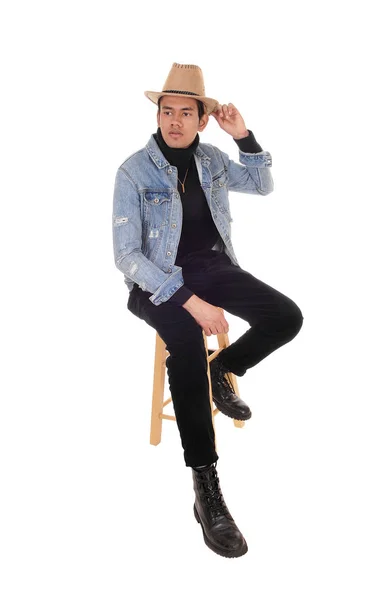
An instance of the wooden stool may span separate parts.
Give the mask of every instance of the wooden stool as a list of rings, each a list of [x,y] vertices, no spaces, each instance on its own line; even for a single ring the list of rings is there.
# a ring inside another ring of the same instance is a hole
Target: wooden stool
[[[162,424],[163,419],[176,421],[175,415],[164,414],[164,407],[172,401],[171,397],[164,401],[164,392],[166,365],[166,360],[169,355],[164,342],[156,331],[156,339],[154,369],[152,409],[151,419],[150,440],[150,444],[157,445],[161,442]],[[208,350],[207,337],[203,329],[203,334],[208,364],[208,368],[209,394],[212,412],[212,419],[219,411],[213,403],[209,363],[218,355],[221,350],[229,346],[229,339],[227,333],[217,334],[218,349],[209,355]],[[227,375],[230,379],[238,396],[239,392],[236,375],[229,373]],[[233,419],[235,427],[242,428],[246,422]]]

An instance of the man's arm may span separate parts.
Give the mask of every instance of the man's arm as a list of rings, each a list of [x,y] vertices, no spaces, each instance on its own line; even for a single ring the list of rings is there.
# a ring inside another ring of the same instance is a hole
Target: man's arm
[[[113,236],[114,256],[116,267],[129,278],[135,282],[144,290],[150,291],[153,295],[149,298],[156,306],[168,300],[184,285],[181,267],[173,266],[171,275],[166,273],[144,256],[141,250],[142,244],[142,225],[140,211],[140,197],[134,185],[126,172],[120,167],[117,172],[115,181],[113,205]]]
[[[228,190],[244,193],[267,195],[274,190],[274,185],[271,173],[272,158],[270,152],[262,150],[258,152],[253,152],[242,150],[239,143],[239,156],[240,164],[230,159],[228,154],[219,150],[228,174]],[[249,135],[253,135],[251,131]]]
[[[126,276],[138,284],[142,289],[154,293],[148,298],[156,305],[172,300],[176,293],[175,303],[185,308],[205,330],[207,335],[228,330],[228,324],[218,309],[200,299],[183,284],[182,268],[174,265],[171,276],[165,273],[145,257],[141,251],[142,243],[142,225],[140,211],[140,199],[134,185],[125,171],[119,167],[115,181],[113,207],[113,240],[115,264]]]
[[[246,128],[244,120],[236,107],[231,103],[227,104],[219,105],[218,109],[211,113],[221,128],[234,138],[239,147],[239,159],[241,164],[239,164],[229,158],[227,154],[219,150],[228,173],[228,186],[229,190],[246,193],[267,195],[272,192],[274,188],[270,168],[272,164],[272,158],[269,152],[262,150],[261,146],[257,143],[251,131]]]
[[[236,143],[241,151],[245,153],[259,153],[263,151],[263,150],[259,143],[257,142],[253,133],[251,130],[247,130],[247,135],[240,138],[233,138]]]

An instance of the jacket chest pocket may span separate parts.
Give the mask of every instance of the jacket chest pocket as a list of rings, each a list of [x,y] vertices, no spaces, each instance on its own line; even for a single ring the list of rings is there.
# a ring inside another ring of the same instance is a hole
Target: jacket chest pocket
[[[171,194],[167,192],[155,192],[145,191],[143,199],[143,207],[144,209],[143,216],[145,224],[153,228],[158,228],[166,226],[169,222],[171,207]]]
[[[228,183],[228,177],[227,172],[224,170],[213,177],[212,184],[212,191],[215,193],[222,191],[227,189]]]

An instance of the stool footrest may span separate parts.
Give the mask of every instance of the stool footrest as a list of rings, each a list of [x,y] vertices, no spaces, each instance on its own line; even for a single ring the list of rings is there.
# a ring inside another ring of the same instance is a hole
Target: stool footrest
[[[216,357],[223,349],[224,348],[219,348],[212,353],[213,354],[208,355],[208,361],[209,363],[216,358]]]

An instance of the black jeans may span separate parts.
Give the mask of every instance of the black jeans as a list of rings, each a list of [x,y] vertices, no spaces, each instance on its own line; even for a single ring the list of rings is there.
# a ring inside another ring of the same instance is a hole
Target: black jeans
[[[290,299],[237,266],[233,265],[227,254],[212,250],[183,264],[184,283],[200,298],[248,322],[250,327],[241,337],[221,352],[221,362],[232,372],[240,376],[278,348],[292,340],[298,334],[303,322],[303,316],[298,306]],[[156,306],[148,299],[153,293],[143,291],[136,283],[129,296],[128,309],[155,329],[163,340],[170,355],[166,361],[169,383],[176,419],[180,434],[186,466],[197,466],[215,462],[218,458],[215,448],[207,372],[207,363],[202,329],[186,309],[169,301]]]

